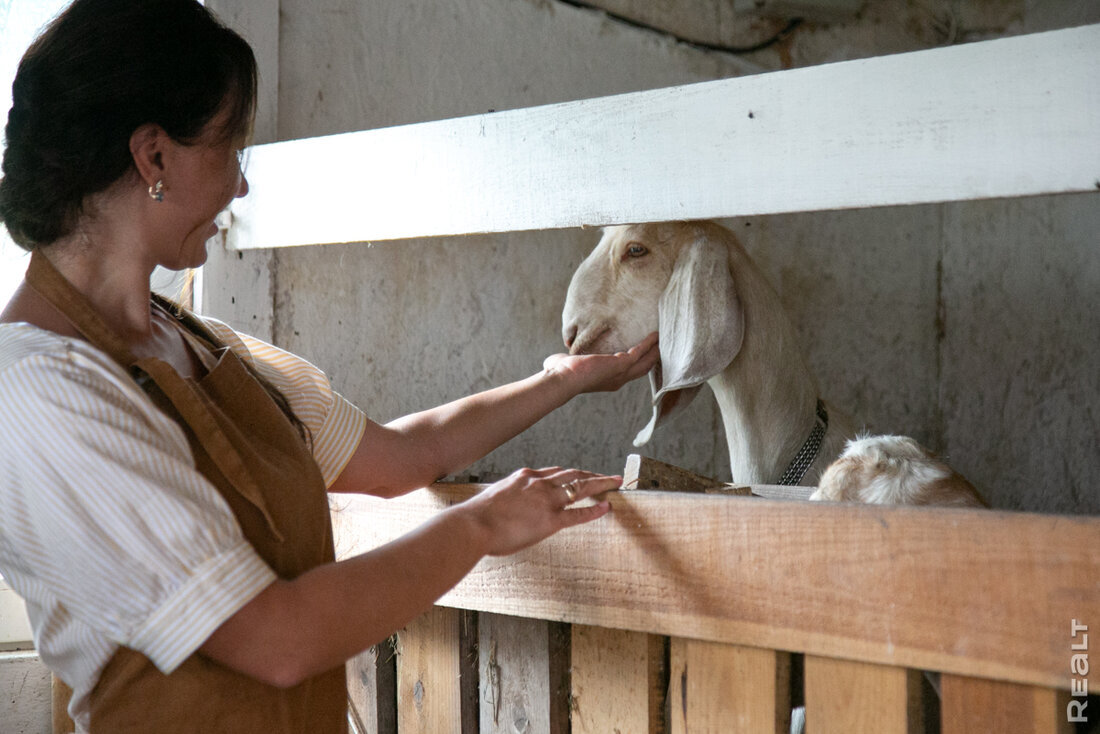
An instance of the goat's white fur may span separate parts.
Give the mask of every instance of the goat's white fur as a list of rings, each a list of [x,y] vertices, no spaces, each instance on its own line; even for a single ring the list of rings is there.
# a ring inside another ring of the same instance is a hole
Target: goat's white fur
[[[730,231],[710,221],[623,225],[606,228],[599,243],[573,274],[563,312],[563,337],[571,353],[616,352],[630,347],[655,330],[660,334],[660,364],[649,376],[653,392],[653,419],[636,437],[634,445],[644,445],[661,422],[687,405],[705,382],[711,386],[720,408],[727,440],[733,482],[753,484],[776,483],[815,425],[818,386],[799,348],[796,332],[771,285]],[[809,487],[824,479],[812,499],[887,504],[948,504],[978,506],[985,504],[967,481],[910,438],[895,436],[866,437],[847,442],[855,434],[850,418],[828,404],[829,425],[816,458],[801,482]],[[831,465],[848,442],[843,456]]]
[[[704,381],[711,386],[720,408],[727,439],[733,481],[754,484],[775,483],[815,426],[817,383],[800,350],[796,334],[775,291],[730,231],[711,222],[671,222],[609,227],[594,250],[578,268],[570,284],[563,313],[563,335],[572,353],[612,352],[628,348],[653,330],[660,333],[660,367],[650,378],[654,388],[654,418],[635,440],[638,446],[648,440],[655,427],[690,402]],[[802,481],[812,485],[853,433],[849,418],[828,405],[829,426],[817,457]],[[646,248],[646,255],[631,257],[630,248],[636,244]]]
[[[986,507],[977,490],[963,477],[910,437],[885,435],[862,437],[849,441],[842,455],[827,468],[820,480],[818,488],[811,500],[850,501],[873,504],[946,505],[965,507]]]

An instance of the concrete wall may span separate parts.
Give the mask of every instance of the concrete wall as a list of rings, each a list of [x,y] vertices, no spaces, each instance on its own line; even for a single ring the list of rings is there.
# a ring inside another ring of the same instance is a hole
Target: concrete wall
[[[873,431],[908,433],[949,457],[998,507],[1100,513],[1100,492],[1091,478],[1100,466],[1100,325],[1100,260],[1096,252],[1100,213],[1096,195],[806,214],[728,221],[772,278],[803,336],[825,397],[848,409]],[[1054,3],[869,0],[861,17],[842,25],[801,27],[787,42],[747,57],[707,51],[555,0],[279,1],[277,36],[258,39],[279,64],[265,73],[279,90],[270,139],[287,139],[549,103],[1099,21],[1100,6],[1088,0]],[[379,422],[537,371],[545,354],[560,350],[559,315],[570,274],[599,237],[595,231],[569,230],[237,253],[214,252],[207,270],[206,309],[241,328],[266,336],[322,365],[340,390]],[[463,473],[493,479],[520,465],[576,465],[609,472],[620,472],[633,435],[648,419],[648,389],[641,381],[614,395],[583,396]],[[721,423],[708,393],[645,450],[651,456],[715,476],[729,475]],[[725,3],[605,1],[608,10],[682,32],[724,33],[736,43],[770,35],[782,22],[729,17]],[[370,161],[345,161],[368,176]]]

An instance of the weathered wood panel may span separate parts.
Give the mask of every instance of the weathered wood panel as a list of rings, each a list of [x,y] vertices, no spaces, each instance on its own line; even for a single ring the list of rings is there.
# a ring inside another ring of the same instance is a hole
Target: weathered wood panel
[[[944,675],[941,679],[942,701],[942,734],[986,734],[991,731],[1000,734],[1068,734],[1074,730],[1066,711],[1068,692],[1046,688],[954,675]]]
[[[276,143],[252,149],[248,171],[252,194],[234,202],[230,242],[241,249],[648,221],[720,217],[1095,190],[1100,161],[1095,135],[1100,126],[1100,25],[573,102],[413,125]]]
[[[778,651],[673,637],[670,641],[670,679],[668,701],[672,734],[690,734],[694,732],[721,732],[725,734],[788,734],[790,721],[789,668],[789,654]]]
[[[374,646],[347,661],[347,672],[350,716],[357,729],[364,734],[397,734],[396,707],[396,652],[392,638]]]
[[[807,656],[805,660],[805,690],[806,728],[816,734],[849,734],[853,732],[875,732],[879,734],[919,734],[923,733],[922,708],[920,699],[921,673],[917,671],[853,661]]]
[[[603,734],[615,731],[636,734],[663,734],[666,730],[664,723],[664,704],[668,681],[666,666],[666,638],[643,633],[574,624],[572,628],[572,687],[571,691],[572,729],[573,734]]]
[[[397,708],[398,730],[403,734],[462,734],[462,703],[460,683],[462,666],[461,655],[461,610],[433,606],[429,611],[412,621],[397,634]]]
[[[567,734],[568,668],[568,648],[560,645],[560,625],[542,620],[492,614],[481,614],[479,620],[480,734]]]
[[[831,505],[737,497],[635,491],[609,494],[612,514],[592,524],[571,528],[515,556],[485,559],[440,603],[477,610],[769,648],[1068,688],[1065,620],[1100,618],[1100,518],[969,510]],[[343,555],[381,545],[478,490],[477,486],[439,485],[395,500],[353,497],[334,518]]]

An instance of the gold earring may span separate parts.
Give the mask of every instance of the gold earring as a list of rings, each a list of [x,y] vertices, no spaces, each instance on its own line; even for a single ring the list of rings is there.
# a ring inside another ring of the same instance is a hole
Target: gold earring
[[[164,185],[162,180],[158,180],[155,185],[149,187],[148,190],[149,197],[158,202],[162,202],[164,199]]]

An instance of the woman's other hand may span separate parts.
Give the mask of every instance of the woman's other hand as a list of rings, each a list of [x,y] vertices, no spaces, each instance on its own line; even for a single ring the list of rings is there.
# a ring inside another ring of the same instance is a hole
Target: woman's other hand
[[[621,486],[622,477],[601,475],[579,470],[554,467],[539,469],[521,469],[493,484],[464,503],[486,532],[488,555],[507,555],[529,547],[564,528],[598,519],[607,513],[611,507],[607,501],[571,506],[580,501]]]
[[[544,360],[543,366],[545,371],[562,375],[574,385],[577,394],[589,392],[616,391],[625,384],[647,373],[656,363],[659,357],[658,339],[657,332],[653,332],[639,343],[627,351],[610,354],[588,354],[580,355],[558,354],[552,355]]]

